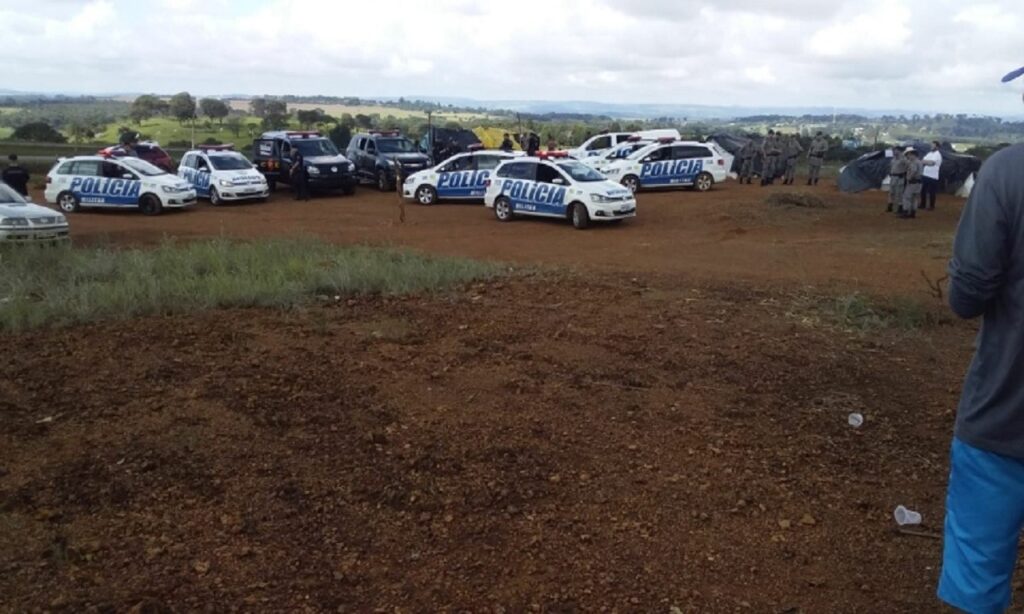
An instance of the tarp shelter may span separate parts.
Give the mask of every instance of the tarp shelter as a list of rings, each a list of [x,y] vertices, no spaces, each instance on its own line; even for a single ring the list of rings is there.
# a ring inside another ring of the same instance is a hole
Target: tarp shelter
[[[470,146],[482,143],[473,131],[465,129],[449,129],[434,127],[431,129],[423,128],[424,135],[421,140],[420,147],[425,151],[433,155],[441,150],[447,148],[453,139],[460,151],[466,151]],[[435,162],[440,162],[440,160],[435,160]]]
[[[761,176],[763,165],[763,159],[760,153],[764,138],[758,135],[748,137],[724,133],[712,135],[709,140],[713,141],[733,157],[732,163],[729,167],[731,176],[738,177],[741,163],[737,155],[746,143],[753,141],[756,152],[753,161],[753,174]],[[776,179],[784,175],[784,166],[779,164],[780,168],[776,169]]]
[[[891,149],[867,153],[847,165],[842,169],[838,179],[839,189],[844,192],[857,192],[873,189],[879,189],[888,184],[888,180],[891,161]],[[977,157],[955,152],[945,143],[941,150],[943,160],[940,172],[940,189],[947,193],[960,193],[964,187],[973,185],[973,175],[980,169],[981,160]],[[923,143],[916,143],[909,146],[917,151],[923,157],[931,149],[930,145]]]

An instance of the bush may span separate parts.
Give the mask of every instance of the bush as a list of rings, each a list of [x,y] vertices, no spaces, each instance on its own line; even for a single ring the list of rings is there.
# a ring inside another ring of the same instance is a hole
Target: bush
[[[189,313],[223,307],[292,307],[312,301],[319,295],[333,296],[374,293],[397,294],[440,289],[451,285],[496,274],[496,265],[462,259],[424,256],[409,251],[361,247],[339,247],[312,240],[289,240],[238,242],[224,239],[181,244],[168,241],[154,249],[68,248],[52,249],[24,247],[0,252],[0,329],[15,330],[157,314]]]
[[[59,132],[50,125],[44,122],[32,122],[23,125],[15,129],[11,136],[12,140],[51,143],[65,143],[67,139]]]

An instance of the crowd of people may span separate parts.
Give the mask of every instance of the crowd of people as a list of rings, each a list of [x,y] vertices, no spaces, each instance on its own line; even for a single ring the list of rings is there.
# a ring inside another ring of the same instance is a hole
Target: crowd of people
[[[777,179],[781,178],[784,185],[793,185],[796,180],[796,168],[804,149],[796,135],[785,136],[770,129],[767,136],[759,145],[752,139],[748,140],[736,154],[739,164],[739,182],[751,184],[755,175],[756,161],[760,159],[760,186],[773,185]],[[822,132],[818,132],[810,145],[807,154],[809,173],[807,186],[817,185],[820,179],[820,173],[824,157],[830,145]]]

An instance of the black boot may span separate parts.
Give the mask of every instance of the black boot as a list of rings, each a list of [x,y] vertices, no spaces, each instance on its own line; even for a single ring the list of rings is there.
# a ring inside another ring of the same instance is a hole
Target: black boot
[[[812,185],[814,180],[810,179],[808,179],[807,182],[807,186],[811,186]]]
[[[815,178],[813,182],[813,183],[815,186],[818,185],[819,179],[817,178]]]
[[[893,212],[893,205],[889,204],[891,205],[888,205],[886,212],[891,213]]]

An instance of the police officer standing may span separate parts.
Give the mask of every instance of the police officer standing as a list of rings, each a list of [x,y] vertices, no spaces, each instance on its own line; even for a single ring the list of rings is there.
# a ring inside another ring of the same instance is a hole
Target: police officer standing
[[[1,179],[14,190],[23,196],[28,196],[28,184],[30,179],[30,175],[28,171],[18,163],[18,158],[16,154],[9,154],[9,163],[0,176]]]
[[[768,135],[762,145],[763,164],[761,186],[773,184],[777,171],[779,158],[781,154],[780,144],[773,129],[768,131]]]
[[[500,146],[500,150],[508,152],[512,152],[514,148],[514,144],[510,137],[509,133],[504,133],[503,140]]]
[[[798,158],[803,151],[803,149],[795,135],[789,135],[786,139],[784,148],[786,157],[785,166],[785,173],[784,184],[791,185],[795,182],[795,175]]]
[[[890,184],[888,212],[893,212],[894,208],[898,213],[902,213],[903,193],[905,188],[905,184],[907,171],[906,161],[903,155],[904,148],[900,146],[894,146],[892,149],[893,156],[890,166]]]
[[[905,219],[911,219],[916,217],[916,212],[921,195],[922,187],[922,179],[924,166],[917,151],[910,147],[906,152],[905,156],[906,178],[906,183],[903,194],[902,212],[901,217]]]
[[[302,154],[296,149],[294,152],[294,161],[290,170],[290,175],[294,193],[294,199],[298,201],[310,201],[308,182],[308,172]]]
[[[750,184],[753,171],[753,163],[756,152],[756,148],[752,139],[748,139],[736,154],[739,161],[739,182]]]
[[[817,185],[819,180],[824,156],[827,152],[829,147],[827,139],[824,138],[823,133],[819,131],[816,135],[809,148],[808,153],[809,176],[807,185]]]

